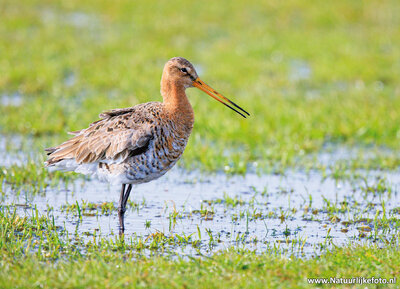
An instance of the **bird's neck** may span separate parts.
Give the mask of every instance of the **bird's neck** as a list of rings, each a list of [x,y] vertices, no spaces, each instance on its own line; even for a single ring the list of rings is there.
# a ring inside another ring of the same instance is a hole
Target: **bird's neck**
[[[177,122],[183,124],[191,129],[193,127],[194,119],[194,113],[191,105],[186,95],[184,85],[178,82],[169,81],[168,79],[163,78],[161,82],[161,94],[163,98],[163,102],[166,109],[171,118]]]

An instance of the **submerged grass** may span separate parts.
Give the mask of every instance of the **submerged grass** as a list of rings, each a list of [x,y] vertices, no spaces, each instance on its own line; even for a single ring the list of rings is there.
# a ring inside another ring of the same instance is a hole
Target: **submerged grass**
[[[93,241],[84,242],[78,237],[71,239],[63,228],[57,227],[49,216],[41,216],[36,212],[30,217],[18,217],[12,208],[3,207],[0,211],[0,249],[2,256],[0,263],[0,288],[118,288],[122,287],[137,288],[268,288],[276,287],[295,288],[310,288],[306,278],[328,278],[332,277],[343,278],[360,277],[393,278],[399,276],[400,260],[399,242],[393,242],[382,248],[375,245],[337,248],[315,259],[302,260],[295,257],[283,257],[276,251],[271,251],[260,254],[251,251],[231,248],[208,257],[177,256],[171,251],[169,255],[153,255],[141,254],[146,249],[157,251],[162,245],[174,243],[185,243],[197,246],[190,236],[166,237],[161,233],[153,234],[150,239],[132,239],[126,240],[117,237],[113,240],[97,237],[94,231]]]

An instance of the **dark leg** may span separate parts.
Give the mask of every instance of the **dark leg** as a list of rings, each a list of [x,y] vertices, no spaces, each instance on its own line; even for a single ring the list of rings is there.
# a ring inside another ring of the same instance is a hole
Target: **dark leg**
[[[130,193],[132,189],[132,185],[130,184],[129,184],[125,193],[123,203],[123,207],[126,209],[127,202],[129,198]]]
[[[118,209],[119,222],[120,228],[120,234],[124,232],[124,218],[123,203],[125,188],[126,185],[124,184],[122,184],[122,188],[121,190],[119,202]]]
[[[119,220],[120,228],[120,234],[123,234],[124,232],[124,214],[126,210],[126,206],[132,187],[132,186],[130,183],[127,188],[125,184],[123,184],[121,190],[119,202],[118,211]],[[125,187],[126,188],[126,192],[125,189]]]

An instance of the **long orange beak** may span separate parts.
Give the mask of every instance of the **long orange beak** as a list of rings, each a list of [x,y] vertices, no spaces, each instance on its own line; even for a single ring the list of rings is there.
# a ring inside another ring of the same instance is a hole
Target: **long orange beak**
[[[249,116],[251,115],[246,111],[224,96],[220,94],[215,90],[206,84],[199,78],[198,78],[193,81],[193,85],[206,93],[215,99],[231,109],[242,116],[242,117],[246,118],[246,115]]]

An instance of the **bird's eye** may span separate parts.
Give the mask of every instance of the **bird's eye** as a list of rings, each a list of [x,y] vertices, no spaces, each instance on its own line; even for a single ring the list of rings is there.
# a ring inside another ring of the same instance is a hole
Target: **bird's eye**
[[[180,68],[180,69],[183,73],[187,73],[188,72],[186,68]]]

